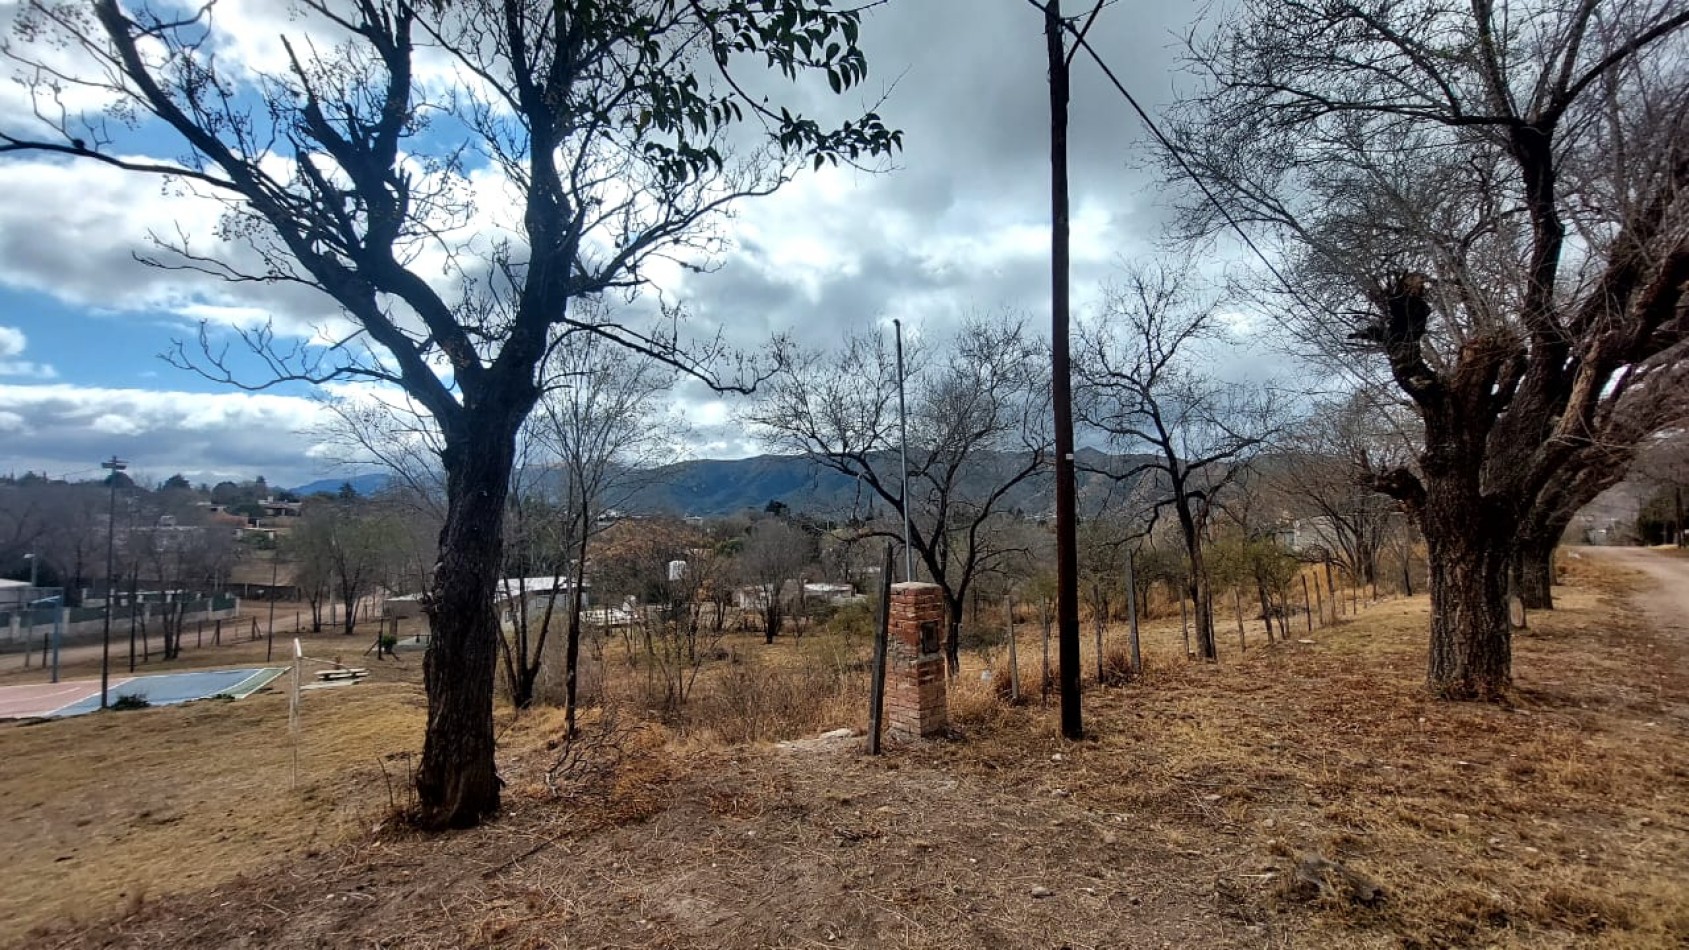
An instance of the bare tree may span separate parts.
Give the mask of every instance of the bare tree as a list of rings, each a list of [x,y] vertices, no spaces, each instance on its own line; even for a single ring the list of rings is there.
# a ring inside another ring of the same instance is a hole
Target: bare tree
[[[721,385],[699,352],[685,352],[670,332],[584,319],[575,302],[641,287],[659,257],[704,267],[722,242],[711,226],[735,201],[772,192],[803,166],[889,154],[901,141],[873,112],[832,127],[744,92],[729,67],[761,62],[789,79],[821,74],[837,93],[866,79],[867,61],[857,44],[861,12],[811,0],[588,3],[474,0],[417,4],[395,0],[301,0],[281,42],[286,64],[275,70],[208,54],[231,38],[209,2],[185,14],[175,5],[94,0],[83,4],[31,3],[7,52],[37,100],[33,116],[8,116],[0,130],[0,151],[62,154],[164,179],[227,203],[221,238],[255,253],[258,262],[184,239],[167,241],[159,262],[240,282],[290,282],[324,293],[354,326],[327,348],[285,344],[268,327],[242,333],[268,372],[259,380],[240,379],[204,330],[198,354],[181,347],[177,360],[227,382],[259,387],[278,381],[380,380],[401,388],[431,415],[441,435],[447,509],[428,607],[434,632],[424,668],[430,711],[416,782],[422,823],[432,826],[471,826],[498,808],[492,706],[498,635],[494,599],[506,496],[517,431],[541,393],[537,372],[559,327],[573,327],[670,360]],[[474,172],[490,174],[509,188],[509,210],[470,203]],[[112,104],[109,114],[84,115],[66,101],[67,90]],[[727,151],[733,138],[763,145],[737,161]],[[181,160],[135,158],[150,143]],[[422,71],[443,64],[438,82]]]
[[[1417,464],[1374,472],[1373,483],[1405,504],[1426,536],[1431,562],[1432,620],[1427,682],[1435,693],[1452,698],[1498,697],[1511,683],[1511,643],[1505,591],[1523,522],[1544,485],[1600,436],[1599,416],[1653,366],[1678,360],[1689,327],[1681,301],[1689,266],[1689,12],[1673,0],[1446,3],[1442,0],[1382,0],[1340,5],[1252,0],[1228,23],[1192,47],[1205,88],[1185,101],[1171,135],[1173,165],[1203,183],[1189,223],[1198,231],[1231,225],[1286,252],[1274,309],[1298,340],[1335,362],[1384,370],[1421,416],[1424,442]]]
[[[942,587],[950,619],[945,646],[951,674],[958,672],[962,611],[974,580],[1020,548],[995,529],[1014,518],[1011,491],[1045,469],[1050,445],[1046,376],[1040,371],[1044,350],[1017,319],[968,321],[941,355],[919,344],[909,352],[909,487],[910,543],[933,582]],[[795,358],[766,385],[747,415],[765,442],[781,450],[811,457],[819,464],[857,479],[870,496],[885,501],[894,520],[905,506],[899,466],[897,366],[881,335],[852,337],[831,354],[811,353]],[[901,524],[889,520],[864,526],[865,534],[902,539]]]
[[[557,348],[546,363],[546,392],[527,430],[537,452],[535,463],[544,460],[544,474],[561,501],[556,510],[557,546],[555,580],[568,570],[568,598],[564,652],[564,726],[573,736],[581,652],[581,616],[591,540],[608,524],[608,516],[648,482],[653,469],[673,460],[682,429],[665,415],[659,400],[674,382],[674,372],[666,364],[589,335],[571,347]],[[524,628],[515,656],[524,659],[525,695],[531,696],[545,650],[552,603],[548,602],[536,636],[530,638]]]
[[[1576,513],[1600,494],[1623,480],[1638,460],[1638,454],[1653,446],[1661,436],[1689,422],[1689,361],[1680,354],[1668,360],[1657,360],[1633,370],[1632,377],[1600,401],[1591,423],[1593,432],[1566,464],[1548,475],[1538,487],[1521,522],[1517,548],[1510,568],[1509,587],[1530,609],[1552,609],[1553,553]]]
[[[1342,399],[1317,402],[1302,422],[1287,432],[1283,449],[1273,455],[1267,476],[1273,494],[1299,522],[1299,543],[1302,548],[1316,547],[1336,560],[1360,584],[1376,583],[1381,552],[1392,533],[1392,524],[1401,517],[1397,503],[1371,489],[1366,474],[1408,465],[1417,447],[1411,430],[1397,424],[1399,412],[1373,392],[1361,389]]]
[[[47,483],[25,487],[44,529],[35,536],[36,555],[44,560],[65,592],[65,604],[75,606],[80,604],[81,593],[98,571],[106,540],[106,508],[103,485],[95,482],[81,483]]]
[[[1080,380],[1080,418],[1084,424],[1105,435],[1119,455],[1103,474],[1133,486],[1148,478],[1152,516],[1172,510],[1189,564],[1187,596],[1194,602],[1197,647],[1204,660],[1216,660],[1209,577],[1202,558],[1205,530],[1220,495],[1243,468],[1278,433],[1281,412],[1270,389],[1215,379],[1204,364],[1203,347],[1223,335],[1214,305],[1195,296],[1181,276],[1164,266],[1129,270],[1122,284],[1110,292],[1102,319],[1082,329],[1078,373]]]
[[[787,605],[784,601],[785,587],[792,582],[801,583],[802,573],[816,558],[816,539],[801,527],[786,520],[772,517],[755,521],[738,556],[738,565],[743,577],[757,592],[757,607],[762,615],[765,642],[771,644],[783,629]]]
[[[134,524],[124,529],[122,541],[126,562],[133,563],[140,582],[157,586],[165,601],[159,616],[164,660],[179,656],[186,609],[191,598],[209,593],[233,562],[234,544],[232,532],[220,525],[208,524],[196,509],[162,505],[159,498],[134,498]]]
[[[373,462],[394,481],[383,491],[394,503],[411,508],[433,522],[443,521],[447,511],[444,470],[440,464],[444,445],[431,415],[400,389],[380,388],[357,394],[323,398],[322,403],[329,415],[315,433],[336,453],[329,459],[350,470],[367,469]]]
[[[404,534],[397,515],[373,500],[313,498],[306,504],[301,522],[292,528],[284,543],[296,570],[295,580],[310,608],[313,633],[322,630],[324,607],[337,599],[343,612],[341,619],[342,633],[350,636],[355,630],[358,602],[391,579],[392,567],[404,545]]]

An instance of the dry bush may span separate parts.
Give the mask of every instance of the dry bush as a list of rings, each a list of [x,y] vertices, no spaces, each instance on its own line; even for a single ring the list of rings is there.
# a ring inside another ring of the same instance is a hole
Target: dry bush
[[[1129,649],[1123,646],[1111,646],[1104,652],[1101,676],[1101,684],[1107,686],[1121,686],[1130,682],[1136,677],[1136,672],[1133,668]]]
[[[989,732],[1010,721],[1019,721],[1019,717],[1008,702],[1008,675],[1006,670],[995,670],[987,677],[977,677],[967,674],[951,680],[947,688],[948,718],[951,725],[965,733]],[[1022,677],[1023,705],[1027,700],[1026,678]]]
[[[998,701],[1014,705],[1025,705],[1030,702],[1032,695],[1038,692],[1036,685],[1025,672],[1021,670],[1020,695],[1015,697],[1014,681],[1011,669],[1006,665],[991,667],[990,678],[992,689]]]
[[[798,644],[793,662],[770,661],[762,651],[749,651],[722,665],[694,696],[684,721],[684,728],[728,744],[787,739],[864,720],[868,694],[867,669],[846,637],[811,635]]]
[[[606,672],[602,649],[590,649],[591,643],[599,634],[588,629],[582,633],[581,649],[577,665],[577,707],[584,709],[600,706],[605,702]],[[566,703],[566,628],[561,635],[549,638],[541,662],[541,669],[535,683],[535,701],[539,704],[561,707]]]

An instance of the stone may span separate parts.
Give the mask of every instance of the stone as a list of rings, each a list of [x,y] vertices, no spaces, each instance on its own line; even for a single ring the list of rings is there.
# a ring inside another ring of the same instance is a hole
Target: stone
[[[1054,892],[1050,889],[1042,885],[1033,885],[1030,890],[1030,896],[1036,899],[1040,899],[1049,898],[1054,896]]]

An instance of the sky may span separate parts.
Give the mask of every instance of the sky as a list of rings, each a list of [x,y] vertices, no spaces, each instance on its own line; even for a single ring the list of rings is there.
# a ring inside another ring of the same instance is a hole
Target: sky
[[[863,106],[885,94],[881,115],[904,133],[905,149],[885,171],[824,168],[771,196],[744,203],[723,227],[731,245],[709,273],[678,278],[667,290],[689,309],[691,327],[751,351],[781,331],[812,348],[901,319],[910,333],[942,335],[969,315],[1012,310],[1047,328],[1049,283],[1048,110],[1041,17],[1026,0],[893,0],[867,15],[862,39],[871,77],[844,104]],[[218,242],[216,205],[153,180],[86,162],[15,153],[0,156],[0,472],[97,478],[101,459],[118,454],[143,481],[181,472],[197,483],[265,476],[271,484],[292,485],[356,472],[321,434],[323,392],[297,383],[254,393],[179,368],[162,358],[178,340],[194,346],[201,321],[208,321],[214,346],[232,340],[227,328],[272,319],[284,341],[303,340],[340,318],[330,300],[306,288],[221,283],[193,273],[144,265],[150,234],[184,234],[196,249],[239,255],[241,249]],[[1094,312],[1101,289],[1123,264],[1155,252],[1168,211],[1139,123],[1097,68],[1081,59],[1075,63],[1070,135],[1075,299],[1078,314]],[[1173,99],[1180,37],[1199,6],[1179,0],[1109,4],[1090,33],[1093,45],[1151,111]],[[736,400],[688,383],[672,396],[692,426],[685,451],[695,457],[736,458],[761,451],[736,418]],[[301,28],[272,0],[224,0],[217,10],[239,39],[219,53],[222,62],[257,68],[276,54],[279,34]],[[145,131],[123,142],[131,152],[169,158],[181,148]],[[15,82],[0,77],[0,115],[23,116],[28,102]],[[0,0],[0,24],[10,33],[20,4]]]

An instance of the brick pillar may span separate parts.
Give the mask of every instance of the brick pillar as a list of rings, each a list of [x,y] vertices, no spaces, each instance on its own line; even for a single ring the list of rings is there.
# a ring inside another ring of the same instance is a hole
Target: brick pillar
[[[895,738],[915,738],[943,734],[947,726],[945,663],[941,650],[945,612],[941,590],[936,584],[910,582],[893,585],[889,627],[886,692],[888,731]]]

